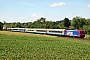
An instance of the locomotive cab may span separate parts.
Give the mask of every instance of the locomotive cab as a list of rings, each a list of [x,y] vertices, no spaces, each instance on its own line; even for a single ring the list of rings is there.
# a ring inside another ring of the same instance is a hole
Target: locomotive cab
[[[79,37],[84,38],[85,37],[85,33],[84,30],[78,30],[79,33]]]
[[[65,30],[65,36],[70,36],[75,37],[84,38],[85,37],[85,33],[84,30]]]

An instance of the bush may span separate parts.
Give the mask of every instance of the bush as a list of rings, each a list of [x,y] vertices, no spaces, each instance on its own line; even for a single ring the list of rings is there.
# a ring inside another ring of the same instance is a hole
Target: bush
[[[3,28],[3,24],[4,23],[0,22],[0,30],[4,29]]]
[[[90,34],[90,25],[87,25],[83,26],[83,28],[87,34]]]

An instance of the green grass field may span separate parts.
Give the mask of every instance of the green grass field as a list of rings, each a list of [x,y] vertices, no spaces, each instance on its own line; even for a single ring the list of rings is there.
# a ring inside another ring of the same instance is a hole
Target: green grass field
[[[13,32],[0,31],[0,60],[90,60],[90,43],[89,41],[81,40],[77,40],[73,39],[75,40],[68,38],[64,38],[53,36],[42,35],[25,33]]]
[[[90,38],[90,35],[88,33],[87,35],[86,33],[85,38]]]

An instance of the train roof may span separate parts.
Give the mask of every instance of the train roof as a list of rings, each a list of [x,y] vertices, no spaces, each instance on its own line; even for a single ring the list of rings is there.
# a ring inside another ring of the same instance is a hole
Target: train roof
[[[24,28],[6,28],[9,29],[26,29]]]
[[[6,28],[9,29],[22,29],[33,30],[47,30],[58,31],[64,31],[66,29],[45,29],[41,28],[43,29],[39,28]]]
[[[83,30],[65,30],[68,31],[85,31]]]
[[[35,29],[38,30],[66,30],[64,29]],[[32,29],[31,27],[30,29]]]
[[[48,29],[46,30],[58,31],[64,31],[66,29]]]

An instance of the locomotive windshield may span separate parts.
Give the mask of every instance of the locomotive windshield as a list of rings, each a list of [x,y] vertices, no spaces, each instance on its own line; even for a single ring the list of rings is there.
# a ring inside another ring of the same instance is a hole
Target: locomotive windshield
[[[84,31],[80,31],[80,34],[85,34]]]

